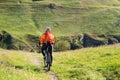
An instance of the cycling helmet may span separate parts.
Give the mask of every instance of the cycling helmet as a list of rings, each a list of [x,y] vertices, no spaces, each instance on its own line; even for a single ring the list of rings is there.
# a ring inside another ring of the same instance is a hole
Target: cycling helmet
[[[45,31],[51,31],[51,28],[49,27],[47,27]]]

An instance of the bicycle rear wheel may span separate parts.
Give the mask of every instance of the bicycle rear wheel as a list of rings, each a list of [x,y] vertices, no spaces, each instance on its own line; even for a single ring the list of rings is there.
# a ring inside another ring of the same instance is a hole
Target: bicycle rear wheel
[[[50,71],[51,63],[51,57],[49,52],[47,55],[47,71]]]

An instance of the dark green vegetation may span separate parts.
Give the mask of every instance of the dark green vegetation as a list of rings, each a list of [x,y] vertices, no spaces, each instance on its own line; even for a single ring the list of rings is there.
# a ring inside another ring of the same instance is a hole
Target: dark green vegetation
[[[66,37],[79,35],[84,33],[91,34],[101,34],[105,35],[108,34],[120,35],[119,32],[120,34],[120,1],[118,0],[71,0],[37,0],[39,1],[33,0],[0,0],[0,31],[5,31],[11,35],[11,37],[15,39],[15,43],[14,41],[12,42],[16,45],[13,46],[18,48],[15,49],[22,49],[30,51],[34,51],[38,42],[38,38],[41,33],[45,31],[46,26],[50,26],[52,29],[55,36],[55,37],[59,37],[63,36]],[[72,46],[74,50],[74,46],[81,47],[81,45],[72,45]],[[70,45],[73,44],[75,43],[70,43]]]

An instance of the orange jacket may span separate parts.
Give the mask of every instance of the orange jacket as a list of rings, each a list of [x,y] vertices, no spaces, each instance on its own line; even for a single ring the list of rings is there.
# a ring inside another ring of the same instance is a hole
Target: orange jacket
[[[43,33],[40,37],[39,41],[40,39],[39,44],[42,45],[43,43],[47,43],[47,42],[45,38],[45,33]],[[52,44],[56,43],[55,42],[54,36],[52,35],[51,45]]]

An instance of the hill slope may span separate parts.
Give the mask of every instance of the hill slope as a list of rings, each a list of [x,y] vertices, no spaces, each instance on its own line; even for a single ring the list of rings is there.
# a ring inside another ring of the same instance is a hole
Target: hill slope
[[[0,5],[0,12],[1,10],[0,17],[0,30],[5,30],[9,32],[14,36],[22,36],[26,34],[33,34],[38,35],[44,30],[46,26],[51,26],[56,36],[60,36],[65,35],[63,36],[70,35],[77,33],[86,33],[84,32],[93,33],[108,33],[106,32],[113,33],[119,33],[119,31],[118,29],[120,28],[119,21],[120,20],[119,17],[120,10],[119,9],[120,2],[116,0],[88,0],[90,1],[84,0],[72,0],[68,1],[60,0],[48,0],[40,1],[35,3],[29,0],[25,0],[29,3],[25,3],[21,1],[23,3],[17,4],[17,2],[13,3],[9,3],[12,1],[14,2],[16,0],[5,0],[7,1],[3,1]]]
[[[9,33],[12,37],[20,41],[22,41],[16,44],[20,46],[16,46],[18,47],[23,46],[23,44],[33,48],[33,45],[31,46],[32,43],[28,40],[31,40],[31,38],[28,38],[28,35],[36,36],[38,41],[38,39],[39,35],[44,31],[47,26],[50,26],[52,29],[55,36],[56,37],[64,36],[68,36],[86,33],[91,34],[91,33],[96,34],[119,34],[120,32],[120,1],[118,0],[73,0],[48,0],[33,1],[31,0],[1,0],[0,3],[0,31],[5,31]],[[37,43],[36,39],[35,41],[34,39],[34,43]]]
[[[57,75],[59,79],[64,80],[79,80],[83,79],[88,80],[86,79],[95,80],[118,80],[120,77],[120,54],[119,49],[120,51],[120,46],[118,45],[115,45],[111,46],[103,46],[95,48],[87,48],[79,50],[62,52],[58,52],[52,55],[54,56],[54,60],[52,68],[51,67],[52,75],[51,72],[45,73],[43,69],[42,71],[42,66],[43,62],[42,55],[25,52],[17,51],[11,51],[0,49],[0,79],[3,80],[25,80],[52,80],[51,76],[55,76]],[[53,73],[54,71],[54,75]]]

